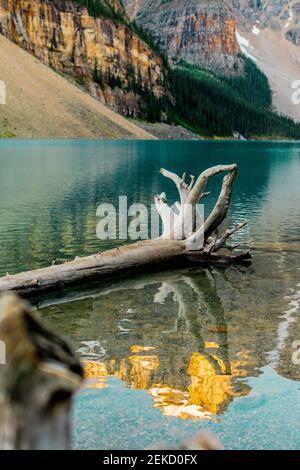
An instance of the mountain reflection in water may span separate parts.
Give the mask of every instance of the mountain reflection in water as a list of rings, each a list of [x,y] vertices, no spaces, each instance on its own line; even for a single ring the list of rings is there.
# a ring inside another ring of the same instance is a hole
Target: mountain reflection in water
[[[126,387],[139,390],[148,390],[153,400],[153,406],[160,409],[163,415],[187,419],[213,419],[225,410],[234,397],[248,395],[250,387],[240,379],[248,375],[251,364],[251,356],[247,350],[236,350],[233,354],[229,354],[228,339],[228,330],[224,316],[224,309],[216,289],[216,276],[225,279],[224,273],[205,270],[191,270],[191,276],[188,271],[162,274],[120,282],[115,286],[109,287],[90,294],[93,312],[101,312],[101,328],[97,331],[98,341],[82,341],[79,350],[85,367],[86,387],[100,389],[108,387],[107,378],[115,376],[122,380]],[[146,314],[152,310],[152,318]]]

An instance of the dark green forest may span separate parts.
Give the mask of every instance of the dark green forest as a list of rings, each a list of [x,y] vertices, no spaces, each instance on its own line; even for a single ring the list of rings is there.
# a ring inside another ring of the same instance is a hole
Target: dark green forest
[[[245,69],[243,77],[229,78],[215,75],[196,66],[181,62],[170,73],[170,86],[171,92],[176,98],[176,105],[172,108],[174,120],[196,132],[210,136],[231,136],[235,130],[247,138],[254,136],[300,138],[300,124],[296,124],[292,119],[278,115],[272,108],[272,95],[268,81],[265,76],[250,59],[244,57]]]
[[[72,1],[75,3],[77,3],[83,7],[86,7],[90,15],[96,17],[105,17],[124,24],[126,23],[126,18],[118,12],[114,10],[111,6],[107,4],[102,2],[102,0],[64,0],[67,1]]]
[[[128,26],[158,54],[164,59],[167,80],[164,84],[168,89],[168,95],[161,99],[157,99],[151,90],[143,87],[140,79],[135,79],[133,71],[128,70],[128,82],[126,86],[127,91],[132,91],[142,97],[141,117],[151,122],[160,121],[162,118],[169,123],[182,125],[192,131],[208,137],[216,136],[229,137],[237,132],[247,138],[256,137],[300,139],[300,124],[296,124],[292,119],[280,115],[272,109],[272,94],[267,78],[249,58],[243,56],[245,67],[243,76],[237,77],[228,77],[216,75],[199,67],[184,62],[180,62],[171,66],[151,37],[134,23],[112,8],[98,0],[74,0],[79,4],[87,8],[91,15],[105,17]],[[113,88],[125,86],[120,79],[109,72],[103,75],[95,64],[94,79],[101,87],[107,85]]]

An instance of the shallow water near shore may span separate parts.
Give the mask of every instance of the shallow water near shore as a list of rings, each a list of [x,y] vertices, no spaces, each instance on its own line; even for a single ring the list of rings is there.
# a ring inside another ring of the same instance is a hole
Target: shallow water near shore
[[[136,201],[150,206],[156,193],[166,191],[171,203],[177,196],[171,182],[159,175],[161,166],[176,172],[198,175],[207,166],[237,162],[239,171],[235,184],[232,203],[226,226],[248,219],[250,225],[234,239],[253,249],[253,264],[249,267],[205,270],[193,268],[141,274],[117,281],[97,282],[38,300],[38,308],[43,319],[70,339],[84,361],[87,379],[85,387],[76,395],[73,414],[74,447],[86,449],[142,449],[162,442],[171,446],[202,429],[212,430],[228,449],[300,449],[300,369],[296,341],[300,340],[300,143],[234,142],[196,142],[2,141],[0,148],[0,275],[36,268],[90,254],[123,244],[125,241],[101,241],[96,238],[97,206],[105,201],[118,206],[118,195],[128,195],[128,205]],[[205,201],[205,214],[209,213],[219,193],[221,177],[217,177],[208,185],[212,195]]]

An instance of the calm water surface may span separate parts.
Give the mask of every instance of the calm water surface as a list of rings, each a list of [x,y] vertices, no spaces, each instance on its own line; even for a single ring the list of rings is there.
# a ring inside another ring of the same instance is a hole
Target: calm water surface
[[[300,340],[300,144],[276,143],[184,142],[2,141],[0,148],[0,275],[39,267],[104,250],[122,242],[99,241],[96,236],[96,207],[103,202],[118,204],[118,195],[128,195],[129,203],[140,202],[149,205],[157,192],[166,191],[171,201],[177,198],[173,186],[158,173],[161,166],[177,172],[197,175],[206,167],[221,163],[237,163],[239,167],[228,224],[248,218],[249,226],[235,238],[253,249],[253,265],[249,268],[229,268],[225,270],[189,269],[145,274],[113,282],[94,283],[40,299],[38,305],[42,318],[70,338],[84,361],[87,379],[85,387],[76,396],[74,411],[74,447],[83,449],[144,448],[163,442],[170,446],[201,429],[210,429],[220,437],[226,448],[241,449],[300,448],[300,367],[292,357],[296,340]],[[217,197],[221,179],[216,177],[210,184],[211,197],[207,200],[205,210],[209,211]]]

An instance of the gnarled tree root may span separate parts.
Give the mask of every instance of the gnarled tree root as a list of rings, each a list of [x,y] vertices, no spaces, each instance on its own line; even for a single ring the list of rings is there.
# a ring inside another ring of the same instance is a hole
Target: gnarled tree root
[[[139,242],[83,258],[77,258],[73,261],[64,264],[51,266],[46,268],[7,276],[0,278],[0,292],[13,291],[25,295],[52,289],[57,289],[97,277],[113,275],[155,267],[171,267],[180,265],[184,266],[194,264],[201,266],[227,266],[231,264],[250,262],[251,256],[249,252],[240,253],[236,255],[232,253],[239,245],[228,245],[228,239],[237,231],[246,227],[247,220],[226,230],[223,234],[219,234],[220,227],[227,215],[231,200],[233,183],[237,172],[237,165],[219,165],[206,170],[196,179],[193,175],[189,184],[185,183],[186,175],[181,177],[161,168],[161,174],[175,182],[181,200],[169,208],[165,192],[155,196],[156,207],[162,219],[164,230],[162,236],[158,239]],[[198,216],[198,201],[208,194],[204,192],[209,178],[222,172],[225,172],[220,193],[214,208],[205,220]],[[220,254],[221,249],[226,249],[230,254]]]

